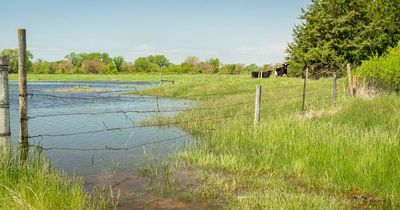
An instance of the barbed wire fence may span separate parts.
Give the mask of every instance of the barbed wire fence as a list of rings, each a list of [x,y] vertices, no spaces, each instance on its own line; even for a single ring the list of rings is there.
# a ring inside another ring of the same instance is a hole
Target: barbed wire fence
[[[301,110],[306,111],[307,104],[332,101],[332,106],[336,106],[337,102],[337,98],[339,94],[345,94],[346,88],[337,90],[337,82],[334,74],[332,89],[316,90],[308,90],[307,81],[307,75],[304,79],[304,84],[276,85],[277,86],[268,85],[266,94],[261,94],[261,86],[257,86],[254,99],[254,89],[249,89],[211,93],[184,95],[181,97],[190,100],[212,99],[219,100],[222,98],[231,97],[246,96],[246,100],[234,103],[226,104],[218,104],[211,106],[206,106],[202,105],[180,108],[161,108],[159,102],[160,96],[144,96],[136,87],[132,89],[101,91],[89,92],[85,94],[80,93],[70,94],[63,92],[27,92],[25,97],[29,100],[48,98],[58,102],[63,101],[84,100],[93,103],[98,103],[99,100],[126,100],[133,102],[143,100],[154,100],[154,109],[139,109],[136,107],[128,107],[112,110],[102,110],[96,111],[78,110],[73,112],[51,113],[36,114],[27,116],[26,120],[33,121],[37,120],[62,117],[85,116],[89,117],[93,116],[114,115],[118,115],[130,123],[126,126],[111,126],[105,121],[100,121],[101,125],[96,129],[82,130],[78,130],[74,132],[44,132],[33,135],[25,136],[28,140],[39,139],[47,139],[59,137],[70,137],[110,132],[118,132],[149,127],[183,127],[191,125],[201,125],[210,122],[220,122],[237,118],[246,117],[250,119],[254,116],[254,121],[255,127],[260,122],[262,113],[267,112],[280,107],[274,107],[272,102],[276,102],[276,106],[280,106],[279,102],[284,101],[301,102],[302,105]],[[236,111],[227,114],[204,117],[191,120],[153,120],[147,123],[143,120],[134,119],[128,114],[154,114],[158,115],[170,113],[174,114],[182,112],[196,112],[203,111],[208,112],[224,110],[225,109],[236,109]],[[132,149],[149,145],[178,140],[186,137],[190,137],[190,133],[186,135],[159,139],[140,144],[122,147],[109,145],[104,147],[90,148],[47,147],[39,144],[30,144],[27,146],[45,150],[101,151],[127,151]],[[282,90],[297,89],[300,93],[273,95],[274,90]],[[218,130],[218,127],[213,127],[197,126],[199,132],[207,133],[206,132]],[[262,106],[261,101],[270,103],[266,106]],[[174,97],[174,95],[167,95],[163,97]],[[251,105],[254,105],[254,110],[251,109]],[[302,95],[299,91],[303,90]]]
[[[108,132],[116,132],[138,128],[155,127],[163,127],[180,126],[194,124],[200,124],[208,122],[215,122],[244,116],[249,117],[257,112],[260,116],[261,106],[260,102],[256,107],[254,111],[239,112],[227,115],[209,117],[193,120],[182,120],[159,122],[145,123],[141,120],[137,121],[132,119],[128,114],[132,113],[149,114],[173,113],[197,111],[204,111],[219,110],[229,108],[241,108],[253,104],[254,99],[251,99],[237,103],[226,104],[207,107],[199,106],[183,108],[165,109],[161,109],[158,101],[159,97],[153,96],[142,96],[138,90],[130,91],[124,90],[122,91],[109,91],[100,92],[99,96],[75,96],[77,97],[63,96],[46,93],[28,93],[31,99],[36,96],[45,97],[49,97],[61,99],[68,99],[91,100],[112,98],[115,99],[123,98],[136,99],[140,98],[155,99],[154,109],[137,109],[131,108],[109,111],[85,111],[70,113],[64,113],[42,114],[28,116],[28,120],[33,120],[45,118],[56,118],[62,116],[94,116],[115,114],[119,114],[132,124],[128,126],[118,127],[110,127],[106,122],[102,122],[102,127],[98,129],[83,131],[59,133],[42,133],[35,135],[28,136],[28,139],[38,139],[85,135]],[[288,95],[284,95],[276,97],[264,97],[265,101],[271,102],[288,101],[286,100],[301,101],[305,104],[305,98],[309,99],[310,103],[332,99],[333,106],[336,106],[336,98],[338,94],[344,93],[343,91],[337,90],[334,84],[332,91],[326,91],[317,90],[305,92],[307,97],[304,97],[304,94]],[[141,146],[176,140],[176,138],[167,138],[165,139],[159,139],[145,144],[135,145],[131,147],[120,147],[106,146],[102,148],[85,149],[77,148],[53,147],[44,147],[40,145],[29,145],[35,147],[45,150],[76,150],[80,151],[117,150],[127,150]],[[235,96],[238,94],[246,94],[250,98],[255,93],[248,89],[238,91],[189,95],[185,95],[184,98],[190,98],[218,97],[216,98]],[[283,88],[298,88],[300,91],[303,85],[286,85],[268,87],[269,91]],[[118,95],[105,96],[101,95],[103,93],[118,93]],[[216,130],[219,128],[209,128],[202,131]],[[254,120],[257,125],[259,118]],[[136,95],[126,95],[127,92]],[[269,110],[261,109],[264,112]],[[263,96],[260,92],[259,97]],[[257,88],[257,91],[262,90]]]

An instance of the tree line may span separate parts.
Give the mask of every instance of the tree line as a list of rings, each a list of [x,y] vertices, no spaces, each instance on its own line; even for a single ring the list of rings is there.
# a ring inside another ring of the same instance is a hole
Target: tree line
[[[290,64],[288,73],[298,77],[307,66],[311,76],[316,77],[331,76],[332,71],[340,71],[348,62],[354,66],[358,66],[364,61],[376,56],[380,56],[386,53],[388,48],[395,47],[400,40],[400,0],[313,0],[307,8],[302,10],[300,16],[301,24],[295,26],[293,35],[295,39],[289,45],[287,49],[287,62]]]
[[[132,62],[127,61],[121,56],[112,57],[107,53],[102,52],[82,53],[71,53],[65,56],[63,60],[55,61],[46,61],[39,59],[33,62],[33,54],[27,51],[27,68],[29,73],[40,74],[107,74],[130,73],[153,73],[157,72],[170,73],[175,73],[179,74],[184,73],[223,74],[247,74],[253,71],[263,71],[272,70],[281,64],[267,64],[260,66],[253,64],[249,65],[239,64],[224,64],[217,58],[212,58],[203,61],[199,58],[195,56],[189,56],[180,64],[175,64],[169,61],[165,55],[151,55],[144,57],[140,57]],[[0,54],[10,58],[10,73],[18,73],[18,58],[17,49],[4,49]]]

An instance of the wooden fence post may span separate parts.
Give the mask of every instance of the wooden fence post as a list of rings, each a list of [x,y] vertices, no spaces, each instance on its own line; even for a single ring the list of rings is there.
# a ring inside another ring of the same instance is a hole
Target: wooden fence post
[[[20,125],[19,141],[20,145],[20,157],[21,161],[26,161],[28,157],[29,150],[28,133],[28,118],[27,95],[27,80],[26,57],[26,29],[17,29],[18,37],[18,60],[19,82],[19,103]]]
[[[350,64],[347,64],[348,81],[348,83],[349,93],[351,97],[354,97],[353,90],[352,79],[351,72],[351,68]]]
[[[256,88],[255,106],[255,112],[254,125],[257,125],[259,123],[260,119],[260,115],[261,115],[260,111],[261,101],[261,86],[259,85],[257,85]]]
[[[337,103],[337,74],[335,71],[333,74],[333,85],[332,98],[332,102],[334,107],[336,107]]]
[[[0,56],[0,153],[3,152],[7,152],[10,148],[11,142],[10,119],[10,114],[9,105],[10,107],[9,98],[9,87],[8,78],[9,64],[8,57],[2,56]]]
[[[308,68],[306,68],[304,76],[304,83],[303,94],[302,107],[302,111],[305,111],[306,94],[307,85],[308,75],[308,70],[309,72]]]

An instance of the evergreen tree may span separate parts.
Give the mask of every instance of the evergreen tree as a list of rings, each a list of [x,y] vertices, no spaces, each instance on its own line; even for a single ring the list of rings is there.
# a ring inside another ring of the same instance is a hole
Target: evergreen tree
[[[388,47],[395,46],[400,39],[399,21],[400,13],[400,0],[384,1],[386,0],[312,0],[312,4],[308,6],[307,10],[302,10],[300,17],[302,23],[296,26],[294,30],[294,41],[289,45],[287,50],[288,54],[287,58],[292,75],[299,75],[304,68],[309,67],[311,77],[330,76],[332,71],[341,70],[346,63],[358,65],[363,61],[376,54],[383,54]]]

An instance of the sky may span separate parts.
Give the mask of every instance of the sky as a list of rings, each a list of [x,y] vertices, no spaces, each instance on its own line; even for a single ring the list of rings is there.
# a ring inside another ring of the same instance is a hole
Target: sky
[[[287,45],[292,39],[293,25],[300,23],[298,19],[301,8],[305,8],[311,0],[64,0],[0,0],[2,7],[0,14],[0,50],[7,48],[16,48],[17,44],[16,30],[24,27],[27,31],[27,47],[34,55],[34,60],[41,59],[53,61],[62,59],[71,52],[106,52],[113,56],[124,56],[127,61],[133,61],[139,57],[154,54],[161,54],[166,56],[171,62],[180,63],[188,56],[196,56],[204,60],[210,58],[218,58],[224,63],[262,64],[283,62]]]

